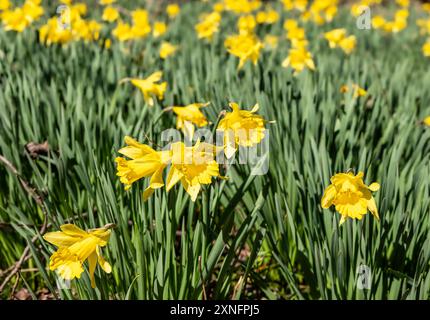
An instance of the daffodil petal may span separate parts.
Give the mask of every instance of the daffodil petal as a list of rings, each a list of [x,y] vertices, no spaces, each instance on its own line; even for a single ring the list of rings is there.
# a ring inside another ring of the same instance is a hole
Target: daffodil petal
[[[98,248],[97,246],[96,251],[98,258],[98,262],[102,269],[108,274],[112,272],[112,268],[110,264],[104,259],[101,253],[101,251],[99,247]]]
[[[166,190],[168,191],[182,178],[183,174],[177,169],[173,166],[172,166],[169,171],[169,172],[166,183]]]
[[[375,201],[373,197],[371,197],[369,201],[368,199],[367,206],[369,210],[374,216],[375,218],[379,220],[379,216],[377,206]]]
[[[91,282],[91,286],[92,288],[96,288],[95,278],[94,276],[95,270],[97,263],[97,255],[95,251],[88,257],[89,269],[89,273]]]
[[[43,237],[45,240],[54,245],[58,247],[67,247],[72,245],[78,241],[79,241],[83,238],[69,235],[63,232],[58,231],[56,232],[52,232],[46,233]]]
[[[145,189],[143,193],[143,197],[144,201],[148,200],[151,197],[155,190],[153,188],[149,187]]]
[[[78,227],[73,224],[63,224],[65,225],[61,225],[60,228],[64,233],[69,235],[72,236],[80,237],[84,237],[88,235],[88,233]]]
[[[368,189],[372,191],[373,192],[375,192],[379,190],[380,189],[380,185],[377,183],[376,182],[372,183],[371,185],[369,185]]]
[[[321,204],[322,208],[327,209],[333,204],[333,200],[335,199],[336,195],[336,189],[334,185],[329,185],[324,192],[323,196],[321,200]]]

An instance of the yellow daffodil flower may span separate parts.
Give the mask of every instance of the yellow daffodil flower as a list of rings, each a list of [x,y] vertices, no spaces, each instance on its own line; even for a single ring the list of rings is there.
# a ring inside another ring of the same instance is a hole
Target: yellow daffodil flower
[[[417,19],[416,23],[420,28],[420,33],[424,35],[430,35],[430,19]]]
[[[386,22],[385,18],[379,15],[375,15],[372,19],[372,27],[376,29],[380,29],[385,27]]]
[[[180,8],[178,4],[169,4],[166,8],[166,12],[169,17],[170,18],[172,19],[176,17],[180,12]]]
[[[46,24],[41,26],[39,29],[39,38],[40,42],[44,43],[49,46],[54,43],[66,44],[74,39],[74,35],[70,29],[60,27],[58,23],[58,19],[55,17],[48,20]]]
[[[10,31],[22,32],[33,22],[39,19],[43,15],[44,11],[43,7],[40,5],[40,1],[34,0],[27,0],[21,7],[17,7],[12,10],[5,10],[10,7],[10,2],[5,2],[1,4],[5,11],[2,12],[0,16],[5,30]]]
[[[77,3],[70,8],[71,12],[72,20],[75,20],[82,16],[86,15],[87,11],[87,7],[86,4],[82,3]]]
[[[110,5],[116,2],[116,0],[101,0],[98,2],[102,5]]]
[[[409,7],[410,5],[410,0],[396,0],[396,3],[401,6],[404,7]]]
[[[233,12],[237,14],[248,14],[260,8],[261,4],[261,0],[224,0],[224,6],[225,10]]]
[[[305,11],[308,5],[308,0],[282,0],[282,2],[286,11],[297,10],[301,12]]]
[[[213,37],[214,33],[218,32],[221,19],[221,16],[219,12],[215,12],[201,16],[200,21],[195,27],[199,39],[206,39],[209,41],[211,41]]]
[[[25,29],[29,24],[28,20],[26,20],[24,11],[20,8],[15,8],[14,10],[10,11],[6,11],[2,13],[2,20],[5,31],[10,31],[23,32]]]
[[[103,46],[104,48],[109,49],[111,47],[112,43],[111,39],[106,39],[103,44]]]
[[[375,182],[368,186],[364,184],[363,179],[364,173],[360,172],[356,175],[350,172],[347,173],[339,173],[331,178],[331,184],[325,189],[324,194],[321,200],[321,204],[322,208],[327,209],[334,204],[336,210],[341,214],[340,225],[344,223],[347,218],[357,219],[361,220],[364,215],[369,211],[373,214],[375,218],[379,220],[378,210],[374,199],[371,192],[379,191],[380,185]]]
[[[288,19],[284,21],[283,28],[287,31],[289,31],[295,29],[299,27],[298,23],[299,22],[293,19]]]
[[[101,24],[94,20],[87,21],[82,19],[80,19],[73,24],[73,31],[77,34],[77,38],[81,39],[85,41],[89,41],[98,40],[101,28],[102,28]]]
[[[0,11],[4,11],[8,10],[11,6],[11,4],[9,0],[0,0]]]
[[[336,5],[332,5],[325,9],[324,15],[327,22],[332,22],[334,18],[337,14],[338,13],[338,9]]]
[[[162,76],[162,71],[157,71],[159,72],[155,72],[145,79],[133,78],[126,78],[120,81],[121,82],[129,81],[135,86],[140,89],[144,97],[146,103],[150,106],[154,106],[154,101],[152,95],[157,96],[159,100],[162,100],[167,87],[167,82],[157,83],[161,80]]]
[[[355,99],[356,98],[364,96],[367,94],[367,91],[356,84],[352,84],[349,88],[349,86],[345,85],[341,87],[340,91],[343,93],[346,93],[350,91],[350,87],[353,91],[353,95]]]
[[[133,24],[131,29],[133,34],[134,38],[142,38],[148,35],[151,31],[151,27],[149,21],[149,15],[147,10],[141,9],[137,9],[131,12],[131,13]]]
[[[278,45],[279,41],[279,39],[278,37],[273,35],[267,34],[264,39],[264,47],[267,48],[272,49],[276,49]]]
[[[122,23],[124,22],[120,21],[117,24],[117,25],[113,31],[112,32],[113,36],[117,38],[120,41],[127,41],[133,38],[133,31],[131,25],[127,23]]]
[[[178,49],[178,46],[172,45],[171,43],[167,42],[162,42],[159,52],[160,58],[165,59],[170,56],[174,54]]]
[[[315,65],[311,54],[307,49],[303,47],[298,47],[300,48],[294,48],[289,51],[289,56],[282,62],[282,66],[285,68],[291,67],[295,70],[294,74],[296,75],[303,71],[306,67],[307,68],[311,70],[315,70]]]
[[[271,24],[276,23],[279,19],[279,13],[275,10],[270,8],[266,11],[261,11],[257,13],[256,18],[257,23],[262,24]]]
[[[202,113],[200,109],[210,104],[208,103],[195,103],[185,106],[175,106],[171,107],[173,111],[177,116],[176,128],[182,130],[185,136],[192,138],[194,134],[194,124],[198,127],[202,127],[207,126],[208,122],[205,115]]]
[[[36,0],[28,0],[26,1],[25,1],[22,7],[25,17],[29,22],[30,23],[37,20],[43,15],[44,11],[43,7],[40,5],[40,1]]]
[[[296,27],[298,28],[293,28],[288,31],[287,35],[287,39],[288,39],[291,41],[295,40],[300,41],[305,40],[306,38],[305,32],[304,28]]]
[[[210,144],[197,142],[195,146],[191,147],[187,147],[183,142],[177,142],[172,144],[171,148],[172,154],[172,163],[166,181],[166,190],[169,191],[174,185],[180,181],[185,190],[190,196],[192,201],[195,202],[202,185],[209,184],[211,183],[213,177],[220,177],[219,166],[215,159],[214,160],[216,147]]]
[[[339,47],[347,54],[351,54],[354,49],[355,49],[356,45],[356,36],[355,38],[354,34],[343,39],[339,42]]]
[[[65,224],[60,227],[62,231],[50,232],[45,234],[43,238],[50,243],[58,247],[57,251],[51,255],[49,267],[52,271],[57,270],[59,274],[63,279],[70,280],[77,278],[79,279],[83,271],[83,264],[88,258],[89,266],[89,272],[91,281],[91,285],[94,289],[96,286],[94,274],[97,262],[106,273],[111,273],[112,268],[109,263],[105,260],[101,254],[101,248],[107,245],[111,233],[112,223],[101,228],[85,231],[72,224]]]
[[[157,38],[161,36],[166,33],[167,29],[167,27],[166,23],[158,21],[155,21],[153,25],[153,34],[154,38]]]
[[[213,11],[217,12],[221,12],[224,11],[225,7],[223,2],[218,2],[214,4],[213,7]]]
[[[356,45],[356,37],[352,35],[350,36],[346,36],[346,29],[341,28],[339,29],[335,29],[331,31],[325,33],[324,35],[326,39],[329,43],[330,48],[334,48],[339,47],[347,54],[349,54],[355,49]]]
[[[125,140],[128,146],[119,150],[119,152],[132,160],[127,160],[120,157],[116,158],[117,166],[117,174],[120,178],[120,181],[125,184],[126,189],[129,189],[133,183],[142,178],[151,176],[148,188],[144,192],[143,196],[145,201],[153,194],[154,190],[164,186],[164,182],[162,177],[163,171],[169,164],[171,165],[166,182],[166,190],[169,191],[174,185],[180,181],[187,193],[191,196],[191,200],[195,201],[202,185],[211,183],[212,177],[219,177],[219,168],[218,164],[214,158],[218,149],[211,144],[198,141],[194,147],[187,147],[184,143],[180,142],[172,143],[169,150],[161,151],[156,151],[147,145],[141,144],[127,136]]]
[[[430,57],[430,40],[428,41],[423,45],[422,49],[424,56],[429,57]]]
[[[261,141],[265,136],[265,124],[266,122],[262,116],[256,114],[259,108],[258,104],[254,105],[251,111],[245,110],[241,110],[237,103],[231,103],[228,105],[232,108],[232,112],[227,112],[224,117],[218,124],[217,131],[223,132],[224,136],[224,150],[227,158],[231,158],[237,150],[237,146],[251,147],[261,142]]]
[[[430,116],[426,116],[428,117],[424,118],[423,122],[425,125],[430,127]]]
[[[102,19],[104,21],[112,22],[116,21],[119,17],[119,14],[118,10],[113,7],[109,6],[103,10]]]
[[[340,29],[335,29],[331,31],[325,33],[324,36],[325,38],[329,43],[330,48],[336,48],[334,47],[338,46],[339,42],[346,37],[346,29],[342,28],[338,28]]]
[[[247,34],[240,34],[238,35],[234,35],[228,36],[224,43],[225,46],[230,54],[236,56],[240,59],[238,69],[241,69],[246,61],[251,61],[255,66],[260,55],[260,51],[263,45],[260,41],[255,35]]]
[[[149,185],[145,190],[143,194],[144,200],[148,199],[152,195],[155,190],[164,186],[162,175],[163,171],[171,160],[170,151],[157,151],[146,145],[138,142],[129,136],[125,137],[125,142],[128,146],[121,149],[118,152],[132,160],[127,160],[121,157],[117,157],[115,160],[117,164],[117,175],[125,186],[126,190],[130,189],[133,183],[142,178],[151,176]]]
[[[241,16],[238,21],[237,26],[240,34],[253,34],[255,28],[257,24],[257,23],[254,16],[252,15],[243,15],[245,16]]]

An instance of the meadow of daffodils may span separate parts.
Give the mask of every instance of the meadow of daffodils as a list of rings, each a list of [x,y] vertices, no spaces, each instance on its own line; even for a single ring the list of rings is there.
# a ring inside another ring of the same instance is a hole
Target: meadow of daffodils
[[[0,299],[430,299],[430,2],[406,0],[363,0],[359,1],[313,0],[124,1],[106,0],[94,1],[0,0]]]

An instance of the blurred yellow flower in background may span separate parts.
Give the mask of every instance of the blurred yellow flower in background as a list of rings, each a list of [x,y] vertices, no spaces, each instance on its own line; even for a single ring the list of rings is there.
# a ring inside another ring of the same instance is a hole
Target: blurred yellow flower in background
[[[325,33],[324,36],[325,38],[329,43],[330,48],[334,48],[339,47],[347,54],[349,54],[355,49],[356,45],[356,37],[352,35],[351,36],[347,36],[347,34],[346,29],[340,28]]]
[[[153,25],[153,34],[154,38],[160,37],[161,36],[166,33],[167,29],[167,27],[166,23],[159,21],[155,21]]]
[[[112,268],[108,262],[102,257],[100,248],[106,246],[110,237],[112,224],[107,225],[101,228],[85,231],[72,224],[66,224],[60,226],[61,231],[47,233],[42,237],[50,243],[58,247],[57,251],[51,255],[49,267],[52,271],[56,270],[63,279],[70,280],[80,277],[83,271],[83,263],[88,259],[91,284],[92,288],[96,287],[94,274],[97,262],[106,273],[111,273]]]
[[[117,38],[120,41],[127,41],[133,39],[134,35],[132,28],[130,24],[119,21],[116,26],[113,30],[112,32],[113,36]]]
[[[214,9],[212,10],[216,12],[220,12],[224,11],[225,7],[224,2],[223,4],[222,0],[221,1],[214,4],[212,8]]]
[[[224,0],[224,6],[225,10],[233,12],[237,14],[247,14],[260,8],[261,4],[261,0]]]
[[[305,28],[300,27],[297,21],[293,19],[288,19],[284,22],[283,26],[284,28],[287,32],[287,38],[291,43],[291,47],[294,49],[306,50],[307,45],[308,47],[308,42],[306,38]]]
[[[272,49],[276,49],[278,45],[279,41],[279,39],[277,36],[273,35],[267,34],[264,39],[264,47],[267,48]]]
[[[259,11],[256,16],[256,19],[257,23],[262,24],[272,24],[278,21],[280,17],[279,18],[279,13],[275,10],[271,8],[267,9],[269,10],[263,11]]]
[[[164,96],[164,93],[167,87],[167,82],[157,83],[161,80],[162,74],[161,70],[153,73],[148,77],[144,79],[134,78],[126,78],[121,80],[120,83],[124,82],[129,81],[135,86],[140,89],[144,96],[145,102],[149,104],[150,107],[154,105],[153,95],[158,97],[159,100],[162,100]]]
[[[73,25],[73,26],[72,30],[76,32],[78,35],[79,39],[81,39],[85,41],[89,41],[98,40],[99,38],[100,31],[102,27],[97,21],[93,20],[86,21],[84,20],[77,20]]]
[[[200,22],[195,25],[195,29],[198,35],[198,39],[203,39],[212,40],[214,33],[218,32],[221,19],[221,15],[217,12],[211,12],[213,13],[202,15],[200,18]]]
[[[289,31],[295,29],[299,27],[298,22],[297,20],[292,19],[288,19],[284,21],[283,28],[287,31]]]
[[[48,20],[46,24],[40,27],[39,32],[39,40],[47,45],[51,45],[53,43],[57,43],[64,44],[74,39],[74,36],[70,29],[64,28],[61,27],[58,22],[58,19],[54,17]]]
[[[252,15],[243,15],[245,16],[241,16],[238,21],[237,26],[240,34],[253,34],[255,28],[257,24],[257,23],[254,16]]]
[[[287,37],[287,39],[293,42],[294,41],[300,42],[306,39],[305,29],[300,27],[295,27],[297,28],[292,28],[288,30]]]
[[[348,93],[350,90],[351,88],[353,91],[353,97],[356,98],[367,95],[367,91],[356,84],[353,84],[350,86],[345,85],[340,88],[340,92],[343,93]]]
[[[22,7],[23,12],[24,10],[25,17],[30,23],[37,20],[43,15],[44,11],[43,7],[40,5],[42,1],[38,0],[26,0]]]
[[[220,121],[216,130],[224,133],[224,151],[228,159],[231,158],[236,151],[238,146],[252,147],[261,142],[265,135],[266,128],[265,127],[266,122],[262,116],[256,114],[259,108],[259,104],[255,104],[251,111],[241,109],[237,103],[232,102],[228,105],[232,108],[232,112],[227,112],[223,118]]]
[[[98,2],[102,5],[108,5],[112,4],[116,2],[116,0],[101,0]]]
[[[430,116],[426,116],[428,117],[424,118],[423,122],[425,125],[430,127]]]
[[[294,74],[296,75],[303,71],[306,67],[311,70],[315,70],[315,65],[313,60],[312,55],[307,49],[303,47],[294,48],[289,51],[289,56],[282,62],[282,66],[285,68],[291,67],[295,70]]]
[[[176,17],[180,12],[180,8],[178,4],[168,4],[166,8],[166,12],[169,17],[170,18],[172,19]]]
[[[114,22],[115,21],[119,18],[119,14],[118,10],[113,7],[109,6],[103,10],[102,19],[102,20],[110,22]]]
[[[423,45],[422,49],[424,56],[429,57],[430,57],[430,40],[429,40]]]
[[[0,17],[2,21],[5,31],[11,31],[22,32],[33,22],[39,19],[43,15],[44,11],[43,7],[40,5],[40,1],[36,0],[27,0],[21,7],[17,7],[9,11],[10,4],[8,1],[0,3],[3,8]]]
[[[430,18],[428,19],[417,19],[416,23],[420,28],[420,33],[424,35],[430,35]]]
[[[200,109],[209,105],[209,103],[194,103],[186,106],[175,106],[171,107],[173,111],[177,116],[176,128],[182,130],[185,136],[192,138],[194,134],[194,124],[198,127],[205,127],[208,123],[207,119]]]
[[[321,200],[321,204],[322,208],[327,209],[334,204],[336,210],[342,215],[340,222],[340,225],[344,223],[347,218],[360,219],[369,211],[373,214],[375,218],[379,220],[378,210],[374,199],[371,192],[379,191],[380,185],[375,182],[368,186],[364,184],[363,180],[364,172],[359,172],[356,176],[351,172],[346,173],[338,173],[331,178],[331,184],[325,189],[324,194]]]
[[[4,27],[5,31],[10,31],[10,30],[18,32],[21,32],[25,30],[25,29],[29,24],[30,23],[26,20],[24,11],[20,8],[17,8],[11,11],[6,11],[2,13],[2,20]]]
[[[246,61],[251,61],[255,66],[260,55],[260,51],[263,45],[260,41],[255,35],[249,34],[239,34],[237,35],[232,35],[227,37],[224,44],[228,52],[233,55],[238,57],[240,59],[238,69],[242,68]]]
[[[141,9],[137,9],[131,12],[133,24],[132,27],[133,36],[137,38],[142,38],[148,35],[151,31],[151,27],[149,21],[149,15],[147,10]]]
[[[297,10],[301,12],[305,11],[308,5],[308,0],[281,0],[284,6],[284,8],[286,11]]]
[[[0,0],[0,11],[4,11],[9,9],[11,5],[10,1],[8,0]]]
[[[386,22],[385,18],[379,15],[375,15],[372,19],[372,27],[376,29],[379,29],[384,28]]]
[[[410,0],[396,0],[396,3],[401,6],[404,7],[409,7],[410,5]]]
[[[178,46],[172,45],[171,43],[167,42],[162,42],[159,52],[160,58],[165,59],[170,56],[174,54],[178,49]]]

